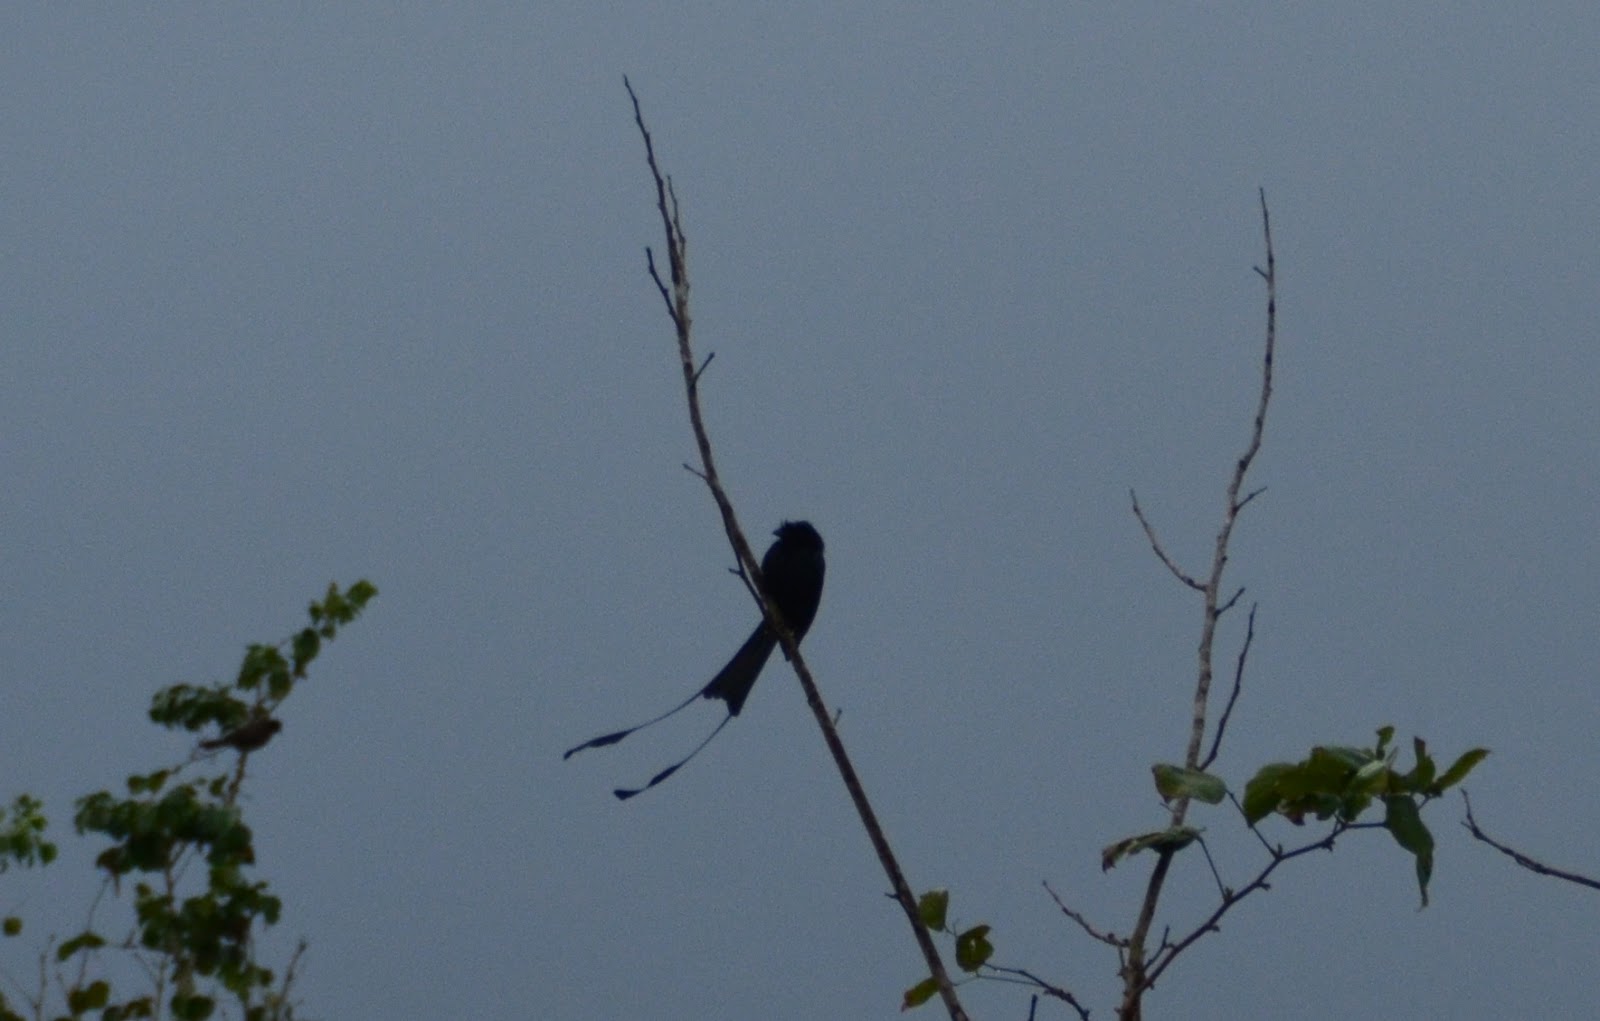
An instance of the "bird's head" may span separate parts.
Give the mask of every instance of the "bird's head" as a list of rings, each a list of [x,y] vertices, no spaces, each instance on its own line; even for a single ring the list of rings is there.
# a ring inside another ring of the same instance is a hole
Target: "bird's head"
[[[822,551],[824,544],[820,535],[808,521],[785,521],[772,533],[780,541],[798,548]]]

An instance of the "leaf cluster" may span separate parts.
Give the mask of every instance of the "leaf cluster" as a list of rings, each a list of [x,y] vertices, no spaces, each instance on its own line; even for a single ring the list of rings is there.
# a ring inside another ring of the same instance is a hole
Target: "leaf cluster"
[[[992,926],[982,924],[957,931],[948,924],[949,890],[937,889],[922,894],[918,901],[918,912],[922,922],[931,931],[953,937],[956,962],[963,971],[975,975],[987,964],[995,950],[988,938]],[[906,1010],[924,1004],[938,992],[937,978],[930,976],[905,991],[901,1009]]]
[[[1379,729],[1374,747],[1317,746],[1301,761],[1273,763],[1262,767],[1246,785],[1242,806],[1246,820],[1252,827],[1274,813],[1302,826],[1307,816],[1351,826],[1370,808],[1381,802],[1385,813],[1381,824],[1402,848],[1413,855],[1423,905],[1427,904],[1427,888],[1433,868],[1434,837],[1421,819],[1420,807],[1462,782],[1489,753],[1485,748],[1473,748],[1458,756],[1442,773],[1422,737],[1413,738],[1414,766],[1403,774],[1395,766],[1400,750],[1391,746],[1395,728],[1387,725]]]
[[[242,748],[229,768],[209,771],[204,764],[220,759],[196,753],[183,763],[126,778],[124,795],[102,790],[78,799],[74,821],[78,834],[106,838],[107,845],[94,862],[119,894],[126,880],[132,885],[132,933],[123,941],[110,940],[93,922],[54,949],[56,962],[76,964],[78,978],[61,984],[71,1018],[96,1010],[103,1021],[166,1016],[183,1021],[201,1021],[214,1015],[221,997],[233,999],[246,1021],[293,1017],[285,1001],[288,982],[257,962],[252,936],[256,927],[277,924],[283,906],[266,881],[255,878],[253,834],[237,801],[247,760],[259,747]],[[328,640],[360,614],[377,589],[361,580],[342,592],[336,584],[309,607],[309,625],[277,644],[250,644],[235,679],[209,686],[176,684],[155,694],[149,714],[154,723],[190,733],[213,724],[225,732],[272,713],[290,695]],[[25,795],[0,814],[0,872],[9,861],[47,864],[56,849],[41,837],[46,824],[39,803]],[[107,980],[88,977],[99,956],[111,949],[137,954],[153,981],[154,992],[117,1000]],[[22,1020],[0,994],[0,1021]],[[22,931],[21,919],[6,918],[3,933],[13,937]],[[33,1003],[35,1014],[42,1017],[44,990]]]

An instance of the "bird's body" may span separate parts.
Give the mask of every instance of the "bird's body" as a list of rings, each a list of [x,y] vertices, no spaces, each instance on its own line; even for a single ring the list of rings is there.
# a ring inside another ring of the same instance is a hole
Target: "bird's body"
[[[806,635],[818,611],[825,573],[824,546],[821,536],[809,522],[785,522],[773,533],[777,538],[765,553],[761,564],[762,586],[772,606],[798,642]],[[774,630],[764,618],[730,660],[704,687],[675,708],[640,725],[597,737],[565,752],[564,759],[583,749],[615,744],[637,730],[663,720],[689,705],[698,697],[723,700],[728,708],[728,717],[685,758],[661,771],[644,788],[615,790],[616,797],[626,799],[661,782],[696,755],[732,717],[739,714],[778,641]]]
[[[822,538],[808,522],[785,522],[774,534],[778,537],[765,554],[761,567],[763,580],[769,597],[798,642],[806,635],[818,610],[825,572]],[[753,686],[778,642],[776,634],[764,619],[725,666],[702,690],[703,697],[724,699],[731,715],[738,715]]]
[[[200,747],[206,750],[214,750],[230,747],[242,752],[254,751],[264,746],[282,727],[281,722],[270,717],[263,716],[251,720],[218,738],[202,741]]]

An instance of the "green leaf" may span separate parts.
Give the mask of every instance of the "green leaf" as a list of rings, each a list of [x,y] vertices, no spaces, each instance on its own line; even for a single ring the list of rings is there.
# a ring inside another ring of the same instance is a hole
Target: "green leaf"
[[[1386,809],[1385,826],[1403,848],[1414,854],[1432,852],[1434,844],[1431,834],[1423,823],[1416,802],[1408,795],[1392,795],[1384,799]]]
[[[1431,851],[1424,855],[1417,855],[1415,863],[1415,867],[1419,885],[1420,897],[1420,907],[1425,908],[1429,905],[1428,892],[1428,887],[1433,869],[1434,858]]]
[[[990,925],[978,925],[956,936],[956,960],[959,967],[968,972],[976,972],[993,954],[994,948],[986,936],[991,930]]]
[[[169,1006],[173,1016],[181,1021],[206,1021],[215,1010],[215,1001],[210,997],[202,995],[174,995],[170,1001]]]
[[[23,925],[22,919],[16,916],[7,916],[2,920],[0,920],[0,930],[5,936],[10,937],[16,936],[22,931]]]
[[[1298,768],[1294,763],[1274,763],[1262,767],[1246,784],[1243,806],[1247,822],[1253,825],[1276,811],[1283,798],[1283,781]]]
[[[294,637],[292,650],[293,672],[296,677],[303,677],[307,666],[314,660],[320,651],[321,639],[316,630],[309,627],[303,629]]]
[[[1427,886],[1430,879],[1433,865],[1434,839],[1422,820],[1416,803],[1410,796],[1396,795],[1385,798],[1386,813],[1385,826],[1401,846],[1415,856],[1422,906],[1427,907]]]
[[[1385,778],[1389,771],[1389,765],[1384,759],[1375,759],[1358,769],[1347,786],[1365,793],[1376,793],[1385,786]]]
[[[110,987],[104,980],[98,980],[85,987],[72,989],[67,996],[69,1008],[76,1014],[104,1007],[109,999]]]
[[[905,991],[901,1010],[904,1011],[922,1005],[938,992],[938,982],[931,976]]]
[[[378,594],[378,590],[375,585],[364,579],[355,583],[347,590],[346,597],[358,614],[372,598]]]
[[[1181,798],[1192,798],[1208,804],[1219,804],[1227,794],[1226,784],[1220,778],[1200,770],[1166,764],[1157,764],[1151,768],[1157,789],[1163,800],[1168,802]]]
[[[1309,763],[1332,771],[1354,772],[1373,761],[1382,759],[1382,755],[1376,755],[1369,749],[1344,746],[1318,746],[1313,748]]]
[[[1401,786],[1407,793],[1415,793],[1428,790],[1434,781],[1437,769],[1435,762],[1427,752],[1426,741],[1420,737],[1414,737],[1414,753],[1416,764],[1411,772],[1401,779]]]
[[[924,925],[933,930],[944,930],[946,923],[946,917],[949,900],[949,893],[947,889],[937,889],[923,893],[918,903],[918,914]]]
[[[1461,782],[1471,771],[1491,753],[1486,748],[1475,748],[1460,756],[1435,783],[1429,793],[1438,794]]]
[[[65,941],[57,948],[56,955],[59,961],[65,961],[82,949],[95,949],[105,945],[105,939],[94,932],[86,930],[78,935]]]
[[[1395,782],[1390,762],[1393,753],[1379,754],[1371,750],[1344,746],[1315,746],[1304,761],[1297,763],[1275,763],[1262,768],[1247,784],[1243,804],[1247,820],[1252,826],[1275,811],[1299,826],[1308,814],[1326,820],[1336,815],[1351,822],[1370,805],[1372,797],[1390,790]]]
[[[1357,792],[1343,798],[1339,803],[1336,814],[1344,822],[1354,822],[1372,803],[1372,795],[1364,792]],[[1318,819],[1327,818],[1327,814],[1318,811]]]

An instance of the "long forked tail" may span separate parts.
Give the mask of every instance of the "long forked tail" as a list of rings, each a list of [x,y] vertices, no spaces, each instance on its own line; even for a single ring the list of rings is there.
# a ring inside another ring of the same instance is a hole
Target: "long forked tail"
[[[644,786],[634,789],[617,788],[612,792],[620,800],[626,800],[647,790],[662,782],[691,760],[713,740],[733,717],[731,711],[687,756],[659,772]]]
[[[701,691],[705,698],[719,698],[725,701],[731,715],[739,715],[742,707],[777,643],[776,638],[764,622],[758,624],[752,634],[722,669]]]
[[[577,752],[590,748],[603,747],[617,743],[636,731],[662,721],[685,708],[701,696],[701,692],[697,691],[684,701],[666,712],[652,719],[631,727],[597,737],[565,751],[562,760],[568,759]]]

